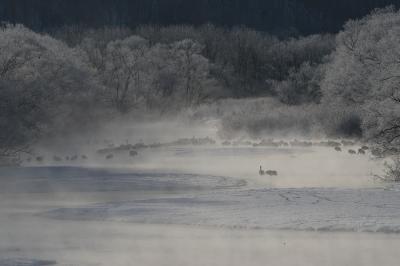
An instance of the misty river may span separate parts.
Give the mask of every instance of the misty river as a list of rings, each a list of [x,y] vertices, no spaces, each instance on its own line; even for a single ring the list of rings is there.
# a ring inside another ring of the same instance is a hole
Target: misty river
[[[67,165],[30,165],[20,168],[3,168],[0,172],[0,265],[235,265],[259,265],[266,261],[270,265],[395,265],[397,248],[400,243],[400,210],[398,188],[393,185],[382,184],[371,176],[379,170],[381,162],[368,156],[356,156],[324,147],[294,148],[242,147],[226,147],[218,146],[172,147],[144,150],[133,160],[117,155],[112,162],[99,160]],[[279,176],[259,176],[258,171],[260,164],[266,169],[276,169]]]

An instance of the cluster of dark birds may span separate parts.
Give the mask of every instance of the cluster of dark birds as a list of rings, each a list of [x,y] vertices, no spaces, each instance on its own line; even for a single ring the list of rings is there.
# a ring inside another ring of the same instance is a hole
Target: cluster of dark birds
[[[321,145],[334,147],[334,151],[335,150],[338,152],[342,152],[343,150],[341,146],[342,144],[345,145],[350,145],[355,143],[343,143],[341,144],[337,142],[335,142],[329,141],[331,142],[321,143],[319,144]],[[367,146],[363,146],[357,150],[352,149],[348,149],[348,153],[352,155],[356,155],[357,154],[362,155],[366,155],[366,152],[371,149]],[[277,176],[278,174],[278,172],[274,170],[266,170],[268,171],[263,170],[262,166],[260,166],[259,173],[260,176],[268,175],[269,176]],[[296,141],[296,144],[298,144],[301,142]],[[374,156],[374,152],[372,151],[371,152]]]
[[[84,161],[88,159],[88,156],[84,155],[75,155],[62,157],[60,156],[54,155],[52,159],[55,162],[69,161],[72,162],[80,160]],[[46,161],[44,156],[38,156],[34,158],[35,161],[39,163]],[[27,161],[27,162],[31,162],[33,160],[32,158],[28,158]]]
[[[225,141],[221,143],[224,146],[242,146],[263,147],[276,148],[295,147],[304,148],[316,146],[314,147],[334,147],[349,146],[353,146],[357,144],[353,141],[345,140],[339,141],[341,142],[331,140],[327,141],[317,141],[319,142],[305,141],[297,140],[297,139],[290,141],[282,141],[284,140],[277,141],[273,139],[264,139],[258,142],[254,142],[246,140],[241,139],[236,141]]]
[[[369,147],[365,146],[362,147],[358,149],[358,151],[353,149],[349,149],[348,152],[350,154],[354,155],[358,154],[361,155],[365,155],[366,153],[369,149]],[[335,147],[334,149],[339,152],[342,152],[343,151],[341,147]]]
[[[89,159],[90,158],[86,155],[78,155],[66,156],[62,157],[62,156],[55,155],[52,157],[52,161],[57,163],[65,161],[66,162],[70,162],[85,161]],[[36,161],[37,163],[41,163],[45,161],[47,159],[43,156],[37,156],[33,158],[29,158],[25,161],[29,162]],[[110,160],[114,159],[115,155],[112,153],[104,155],[105,160]],[[130,151],[129,154],[130,157],[134,157],[138,155],[138,151]]]

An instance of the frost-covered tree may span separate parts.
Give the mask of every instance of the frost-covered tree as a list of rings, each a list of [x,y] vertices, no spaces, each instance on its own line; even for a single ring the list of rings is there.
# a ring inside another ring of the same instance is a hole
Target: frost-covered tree
[[[185,107],[189,107],[203,102],[209,98],[219,96],[219,87],[215,79],[211,77],[211,64],[202,54],[203,45],[191,40],[185,40],[168,44],[156,44],[152,45],[144,38],[134,35],[127,38],[108,42],[105,49],[97,48],[94,41],[89,38],[85,39],[80,46],[86,53],[90,63],[97,72],[98,77],[103,81],[103,91],[102,96],[107,104],[123,114],[135,109],[166,110],[167,106],[171,110],[176,110]]]
[[[289,73],[289,77],[285,80],[280,82],[272,81],[270,86],[274,87],[276,93],[280,101],[286,104],[292,105],[296,105],[308,103],[319,103],[321,99],[321,94],[320,83],[323,76],[323,71],[321,65],[311,65],[310,63],[306,62],[298,68],[293,68]]]
[[[71,121],[81,121],[87,113],[83,110],[93,106],[89,103],[96,98],[93,96],[95,85],[91,71],[81,59],[82,54],[78,51],[69,48],[61,42],[46,35],[37,34],[22,26],[6,25],[0,28],[0,153],[0,157],[13,156],[21,151],[25,151],[34,140],[44,133],[50,133],[55,127],[61,130],[69,127]]]
[[[132,36],[125,39],[112,42],[108,44],[106,52],[107,53],[105,66],[104,77],[106,87],[105,96],[117,110],[123,113],[126,112],[142,103],[145,92],[148,88],[149,84],[149,73],[147,65],[149,46],[146,40],[137,36]]]
[[[169,45],[161,44],[155,44],[150,50],[148,55],[149,69],[151,72],[151,83],[145,94],[147,108],[152,110],[157,109],[163,112],[180,108],[179,101],[177,94],[179,79],[179,74],[177,70],[177,65],[175,61],[174,55]]]
[[[210,65],[208,60],[200,54],[203,48],[200,44],[199,44],[191,40],[184,40],[171,45],[174,58],[174,62],[179,79],[179,95],[186,106],[196,105],[206,100],[214,95],[218,94],[216,81],[210,76]]]
[[[114,41],[122,40],[132,35],[131,30],[123,27],[108,27],[97,29],[89,29],[82,27],[75,26],[77,27],[63,27],[59,29],[54,33],[55,37],[62,40],[73,47],[78,47],[85,52],[88,58],[90,65],[101,73],[105,68],[108,44]]]
[[[400,13],[392,8],[381,9],[360,20],[348,22],[343,31],[337,36],[337,48],[332,61],[327,67],[326,77],[323,83],[325,104],[335,102],[343,106],[355,106],[361,110],[364,130],[367,137],[376,139],[387,146],[399,146],[400,142],[400,48]]]

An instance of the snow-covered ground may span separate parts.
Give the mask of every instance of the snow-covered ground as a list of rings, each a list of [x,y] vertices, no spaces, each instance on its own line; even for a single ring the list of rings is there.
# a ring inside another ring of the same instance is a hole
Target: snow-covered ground
[[[380,172],[381,162],[374,160],[368,155],[351,155],[346,152],[339,153],[330,148],[279,148],[219,147],[170,147],[165,149],[144,151],[134,160],[116,157],[113,161],[92,161],[85,165],[27,167],[23,168],[4,168],[0,170],[0,265],[231,265],[292,265],[396,265],[399,258],[397,248],[400,244],[400,186],[377,182],[372,175]],[[258,176],[259,165],[280,172],[277,177]]]

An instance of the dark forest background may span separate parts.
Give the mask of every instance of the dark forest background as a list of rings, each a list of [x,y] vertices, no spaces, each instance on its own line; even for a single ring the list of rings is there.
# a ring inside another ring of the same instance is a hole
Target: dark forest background
[[[0,17],[2,21],[8,21],[14,23],[21,23],[35,30],[41,31],[60,26],[81,24],[89,27],[116,26],[122,26],[135,27],[142,24],[153,24],[160,25],[183,24],[198,25],[210,23],[220,26],[234,26],[241,25],[279,35],[294,35],[299,34],[304,35],[318,33],[333,33],[339,31],[347,20],[363,17],[374,9],[391,5],[400,6],[400,0],[337,0],[333,1],[309,0],[134,0],[47,0],[0,0]]]

